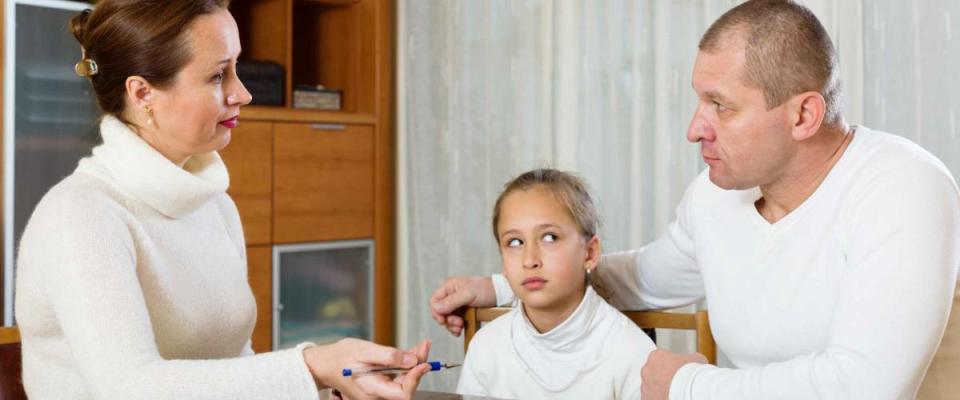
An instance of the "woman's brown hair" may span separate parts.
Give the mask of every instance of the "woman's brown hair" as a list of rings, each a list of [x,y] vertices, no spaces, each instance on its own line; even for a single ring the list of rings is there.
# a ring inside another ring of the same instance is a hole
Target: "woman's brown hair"
[[[129,76],[141,76],[151,84],[161,89],[170,87],[179,71],[188,63],[192,56],[192,51],[187,34],[192,23],[196,18],[227,8],[230,0],[100,0],[94,10],[86,10],[75,16],[70,23],[70,29],[84,50],[85,60],[91,60],[96,66],[96,74],[88,75],[102,110],[121,119],[125,106],[125,82]]]

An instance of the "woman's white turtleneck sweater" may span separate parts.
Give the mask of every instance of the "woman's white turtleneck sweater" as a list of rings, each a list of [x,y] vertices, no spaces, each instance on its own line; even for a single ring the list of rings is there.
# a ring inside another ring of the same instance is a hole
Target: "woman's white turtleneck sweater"
[[[101,124],[102,143],[73,173],[50,190],[38,204],[22,236],[18,256],[15,307],[22,338],[24,384],[30,399],[316,399],[319,393],[303,359],[301,347],[253,356],[249,341],[256,318],[255,302],[247,280],[245,245],[237,209],[225,192],[230,180],[217,152],[195,155],[181,169],[161,155],[116,118],[106,116]]]
[[[655,349],[654,343],[628,318],[608,304],[588,287],[578,308],[562,323],[546,333],[538,332],[519,307],[489,323],[477,332],[471,342],[456,391],[461,394],[484,396],[508,399],[640,399],[640,372],[650,352]]]

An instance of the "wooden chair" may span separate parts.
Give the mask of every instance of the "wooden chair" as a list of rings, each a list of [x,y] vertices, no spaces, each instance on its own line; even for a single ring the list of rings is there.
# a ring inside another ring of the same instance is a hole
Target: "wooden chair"
[[[27,398],[22,384],[21,367],[21,347],[19,331],[17,327],[0,327],[0,400],[26,400]]]
[[[697,351],[705,356],[711,364],[716,364],[716,345],[709,324],[707,310],[694,313],[680,313],[656,311],[621,311],[641,328],[679,329],[694,330],[696,333]],[[465,353],[468,348],[470,342],[482,323],[491,321],[513,309],[504,307],[486,308],[467,308],[465,315],[464,344]]]

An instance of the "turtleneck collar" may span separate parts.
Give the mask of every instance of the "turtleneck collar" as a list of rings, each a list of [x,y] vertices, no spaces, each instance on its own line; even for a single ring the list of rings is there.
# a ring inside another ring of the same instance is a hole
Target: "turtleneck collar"
[[[511,322],[511,342],[515,352],[525,367],[543,388],[551,391],[559,392],[570,386],[581,373],[596,367],[603,359],[603,348],[606,336],[612,332],[617,320],[612,307],[602,307],[603,299],[588,285],[585,291],[584,298],[572,314],[563,322],[548,332],[540,333],[527,318],[521,306]]]
[[[215,151],[192,156],[182,168],[176,165],[143,140],[125,124],[113,116],[108,115],[103,117],[100,127],[103,143],[93,149],[93,156],[81,162],[81,168],[84,162],[94,162],[104,167],[116,181],[120,189],[132,197],[147,204],[165,216],[172,218],[178,218],[189,214],[198,209],[216,196],[224,193],[229,185],[229,177],[223,161]]]

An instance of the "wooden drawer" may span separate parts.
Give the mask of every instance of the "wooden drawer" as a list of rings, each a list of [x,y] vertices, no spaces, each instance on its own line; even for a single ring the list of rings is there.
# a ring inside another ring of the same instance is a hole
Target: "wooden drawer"
[[[242,220],[246,244],[270,244],[271,238],[272,188],[272,168],[273,124],[268,122],[243,121],[232,132],[231,143],[219,153],[227,166],[230,176],[230,185],[228,192],[237,205]]]
[[[274,139],[274,167],[273,238],[275,243],[308,242],[373,237],[374,156],[374,132],[372,126],[358,125],[276,123]]]

